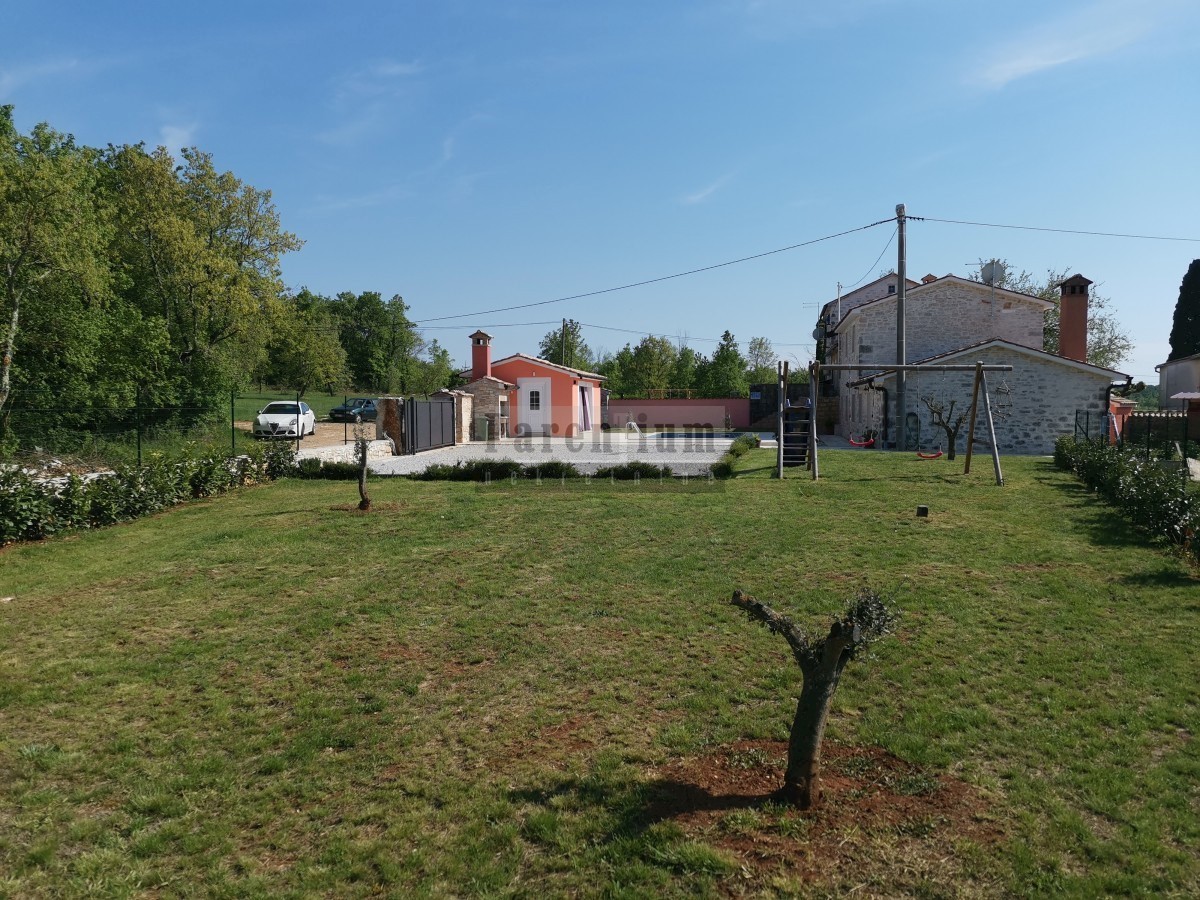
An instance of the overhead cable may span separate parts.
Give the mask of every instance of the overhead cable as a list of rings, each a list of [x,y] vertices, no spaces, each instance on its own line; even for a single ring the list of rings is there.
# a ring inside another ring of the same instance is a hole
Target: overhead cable
[[[726,267],[809,246],[872,228],[885,223],[895,221],[895,216],[861,226],[792,245],[690,270],[608,288],[541,301],[468,313],[458,314],[415,320],[414,324],[419,324],[478,316],[529,308],[602,295],[657,283]]]
[[[908,221],[923,221],[994,228],[1047,232],[1056,233],[1131,239],[1200,243],[1200,238],[1104,232],[1044,227],[989,223],[926,217],[907,216]]]

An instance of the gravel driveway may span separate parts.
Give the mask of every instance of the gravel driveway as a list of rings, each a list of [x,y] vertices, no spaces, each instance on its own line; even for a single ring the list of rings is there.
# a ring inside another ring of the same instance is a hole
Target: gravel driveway
[[[407,456],[371,455],[370,470],[379,474],[413,474],[433,464],[450,464],[479,459],[514,460],[524,465],[535,465],[541,462],[562,461],[572,463],[582,474],[591,474],[600,468],[637,460],[657,465],[668,465],[675,475],[703,475],[729,448],[732,440],[712,438],[663,438],[652,435],[603,434],[579,439],[539,437],[467,443]],[[342,448],[317,449],[301,451],[300,456],[318,456],[331,459],[341,455],[331,452]]]

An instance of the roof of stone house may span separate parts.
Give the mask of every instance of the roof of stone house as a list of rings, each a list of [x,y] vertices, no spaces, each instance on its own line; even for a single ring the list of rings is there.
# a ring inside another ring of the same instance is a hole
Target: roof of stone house
[[[558,371],[566,372],[577,377],[603,381],[607,380],[607,377],[599,374],[562,365],[542,358],[516,353],[492,363],[493,368],[508,362],[516,360],[521,360],[534,363],[554,369]]]
[[[931,281],[918,284],[914,283],[907,291],[908,296],[917,295],[929,287],[950,280],[975,288],[989,288],[990,286],[951,274],[947,274]],[[1055,306],[1054,302],[1037,296],[998,287],[994,289],[999,294],[1027,301],[1033,301],[1044,309],[1049,309]],[[840,330],[841,324],[852,315],[868,307],[895,299],[897,294],[890,294],[855,306],[845,312],[842,318],[835,327],[835,331]]]
[[[995,347],[1016,351],[1033,357],[1100,374],[1130,378],[1128,374],[1115,370],[1079,361],[1063,356],[1032,348],[999,338],[992,338],[912,362],[910,365],[937,365],[939,361],[945,361],[977,350]],[[880,372],[888,372],[886,365],[879,366]]]
[[[481,378],[470,381],[466,386],[468,387],[474,384],[486,381],[494,382],[507,389],[515,389],[516,385],[494,376],[489,375]],[[461,377],[469,379],[472,371],[470,368],[464,370],[460,373]]]
[[[856,295],[868,289],[881,282],[895,277],[896,272],[890,272],[866,284],[852,290],[840,297],[826,302],[822,307],[821,312],[821,317],[824,317],[827,310],[836,305],[839,301],[846,302],[853,298]],[[919,282],[906,278],[906,288],[910,289],[919,286]]]

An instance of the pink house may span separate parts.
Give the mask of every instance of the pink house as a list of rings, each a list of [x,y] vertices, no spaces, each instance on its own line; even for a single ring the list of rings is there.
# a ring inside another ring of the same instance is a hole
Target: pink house
[[[499,417],[492,433],[501,436],[537,435],[576,436],[600,431],[600,388],[605,376],[576,369],[524,354],[515,354],[494,362],[491,358],[491,335],[479,330],[472,335],[472,366],[469,384],[463,389],[479,397],[481,391],[489,392],[502,383],[504,396],[498,397]]]

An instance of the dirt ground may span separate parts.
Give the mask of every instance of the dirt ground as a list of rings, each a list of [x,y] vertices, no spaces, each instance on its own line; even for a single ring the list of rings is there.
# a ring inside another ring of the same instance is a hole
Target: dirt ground
[[[354,439],[353,426],[347,423],[316,422],[316,434],[304,438],[301,443],[301,449],[309,449],[341,446],[345,443],[352,443]],[[237,427],[249,434],[252,428],[252,422],[237,422]],[[367,423],[367,429],[368,435],[372,440],[375,436],[375,423]]]
[[[659,770],[652,819],[674,821],[685,831],[711,841],[737,857],[749,882],[784,875],[812,885],[836,886],[865,896],[926,891],[956,893],[963,853],[969,845],[987,846],[1003,840],[1004,834],[987,798],[977,789],[948,775],[926,771],[877,748],[825,743],[821,803],[805,813],[769,803],[780,786],[787,755],[787,742],[743,741],[694,758],[674,761]]]

